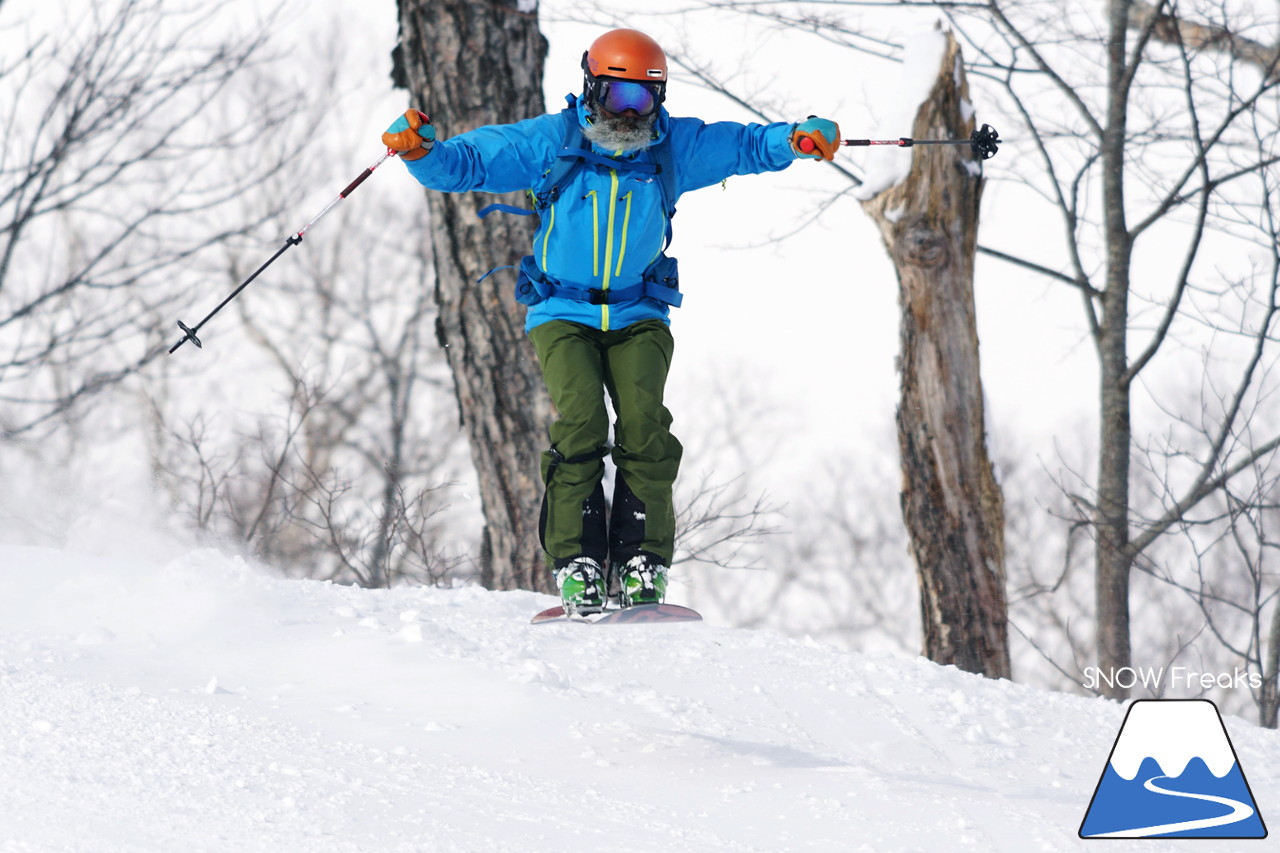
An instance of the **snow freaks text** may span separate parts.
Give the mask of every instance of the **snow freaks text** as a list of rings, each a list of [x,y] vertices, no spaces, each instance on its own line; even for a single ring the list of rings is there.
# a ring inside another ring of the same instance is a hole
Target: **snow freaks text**
[[[1093,666],[1085,668],[1083,686],[1092,691],[1107,688],[1119,687],[1129,689],[1140,686],[1152,691],[1185,688],[1208,690],[1214,688],[1259,690],[1264,682],[1260,674],[1246,671],[1237,668],[1231,672],[1208,673],[1195,671],[1182,666],[1156,667],[1126,667],[1110,670]]]

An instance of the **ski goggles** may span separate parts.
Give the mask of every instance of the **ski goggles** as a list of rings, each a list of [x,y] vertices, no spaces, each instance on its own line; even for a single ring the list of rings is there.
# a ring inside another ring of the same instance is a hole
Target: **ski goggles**
[[[665,83],[596,78],[594,82],[593,101],[611,114],[619,115],[631,109],[639,116],[647,116],[653,113],[665,98]]]

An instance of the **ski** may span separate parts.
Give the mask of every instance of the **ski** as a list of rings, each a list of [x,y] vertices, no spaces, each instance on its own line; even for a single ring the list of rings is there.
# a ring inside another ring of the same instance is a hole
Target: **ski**
[[[626,608],[612,608],[593,614],[581,614],[567,615],[563,606],[554,606],[538,613],[531,619],[531,624],[541,624],[555,622],[578,622],[592,624],[628,624],[689,622],[702,621],[702,616],[696,610],[678,605],[662,603],[636,605]]]

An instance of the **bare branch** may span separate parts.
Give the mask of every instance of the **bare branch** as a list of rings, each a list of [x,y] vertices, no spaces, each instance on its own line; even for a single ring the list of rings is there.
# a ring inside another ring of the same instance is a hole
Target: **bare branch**
[[[1271,83],[1280,82],[1280,44],[1265,45],[1220,25],[1190,21],[1180,14],[1167,12],[1164,0],[1154,6],[1146,0],[1133,0],[1129,9],[1130,24],[1133,28],[1149,34],[1153,39],[1169,44],[1184,45],[1196,50],[1219,51],[1230,55],[1240,61],[1255,66]]]

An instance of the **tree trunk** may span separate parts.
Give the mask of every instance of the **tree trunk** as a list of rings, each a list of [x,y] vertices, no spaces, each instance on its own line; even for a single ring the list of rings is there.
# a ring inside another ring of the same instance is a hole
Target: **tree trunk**
[[[1107,123],[1103,133],[1101,157],[1106,258],[1106,288],[1101,300],[1101,316],[1097,333],[1100,371],[1099,470],[1095,528],[1096,535],[1095,578],[1098,666],[1108,677],[1131,665],[1129,593],[1130,575],[1133,559],[1129,532],[1131,423],[1127,349],[1128,306],[1131,241],[1125,217],[1124,172],[1127,100],[1127,54],[1128,2],[1112,2],[1110,13]],[[1116,683],[1104,690],[1105,695],[1117,699],[1128,698],[1129,690]]]
[[[537,533],[541,488],[537,457],[546,444],[552,408],[532,349],[523,332],[524,309],[513,300],[511,273],[503,272],[477,283],[485,272],[497,266],[515,264],[528,250],[533,232],[528,218],[496,215],[481,222],[476,211],[495,200],[520,205],[521,197],[428,192],[436,272],[437,338],[446,351],[455,382],[461,421],[469,440],[485,519],[480,566],[482,585],[492,589],[553,590],[550,574],[545,567]],[[537,11],[523,12],[516,0],[399,0],[400,41],[394,54],[396,83],[410,91],[412,104],[430,115],[442,139],[488,124],[508,123],[544,113],[543,70],[547,46],[538,26]]]
[[[925,655],[934,661],[992,677],[1010,677],[1004,561],[1003,498],[986,451],[984,409],[973,296],[973,274],[978,213],[983,180],[971,151],[965,146],[915,147],[911,172],[904,181],[863,204],[877,222],[898,274],[901,312],[900,345],[901,396],[897,419],[903,476],[901,504],[920,584]],[[949,32],[942,65],[932,92],[918,112],[911,132],[919,138],[968,138],[975,126],[961,111],[968,94],[958,46]]]
[[[1263,659],[1262,671],[1263,683],[1259,700],[1260,726],[1276,730],[1280,708],[1280,607],[1273,609],[1271,623],[1266,642],[1266,653]]]

